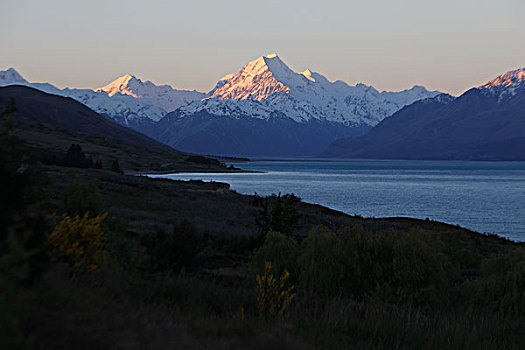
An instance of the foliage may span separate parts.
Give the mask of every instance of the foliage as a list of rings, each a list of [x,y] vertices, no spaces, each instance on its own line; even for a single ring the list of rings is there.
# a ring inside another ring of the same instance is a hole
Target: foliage
[[[286,194],[282,196],[279,194],[278,196],[274,196],[273,201],[272,213],[271,228],[273,231],[280,232],[286,234],[291,234],[294,228],[298,221],[298,216],[296,206],[300,202],[300,198],[292,194]]]
[[[412,303],[420,305],[428,305],[442,302],[447,299],[451,286],[451,281],[454,269],[447,256],[441,252],[444,248],[441,242],[433,236],[423,231],[417,230],[402,232],[389,230],[373,234],[365,232],[362,227],[344,228],[337,234],[322,226],[317,226],[312,229],[308,237],[299,245],[294,238],[275,232],[269,232],[262,247],[255,251],[252,259],[254,270],[259,273],[263,270],[264,263],[268,261],[272,263],[274,274],[280,274],[284,269],[293,272],[302,288],[322,295],[354,297],[374,297],[391,303]]]
[[[47,180],[45,175],[23,143],[20,139],[12,135],[12,126],[7,117],[16,111],[13,99],[8,104],[0,110],[1,123],[0,128],[0,184],[0,202],[2,209],[0,212],[0,241],[7,238],[7,228],[28,211],[33,205],[41,200],[43,196],[42,189],[45,185]]]
[[[167,234],[159,228],[156,233],[143,236],[141,240],[142,245],[145,246],[148,255],[149,255],[153,269],[158,270],[179,270],[183,268],[191,267],[197,254],[202,250],[204,241],[202,236],[200,236],[194,226],[189,222],[185,220],[177,224],[174,224],[172,233]]]
[[[101,265],[102,240],[103,232],[101,228],[102,221],[106,218],[107,214],[103,214],[90,219],[88,213],[85,213],[83,217],[76,216],[72,219],[69,215],[64,216],[48,239],[48,243],[52,248],[55,258],[68,260],[74,267],[83,269],[88,272],[95,272]]]
[[[118,173],[123,173],[123,172],[119,164],[119,163],[118,159],[114,159],[111,166],[111,171]]]
[[[102,161],[99,159],[97,159],[94,164],[94,168],[99,169],[103,169]]]
[[[260,275],[256,275],[257,285],[257,303],[260,316],[265,317],[269,317],[284,316],[291,302],[295,296],[293,292],[294,286],[287,286],[287,281],[291,275],[285,269],[278,281],[271,272],[272,268],[271,262],[265,262],[264,274]]]
[[[301,284],[309,290],[326,295],[366,296],[374,296],[386,301],[408,303],[425,304],[438,302],[447,295],[450,286],[449,277],[451,273],[449,261],[441,252],[442,247],[439,241],[422,231],[412,230],[408,232],[386,231],[375,234],[368,234],[360,227],[344,229],[337,235],[322,227],[313,228],[309,236],[303,243],[299,260]]]
[[[71,144],[65,156],[63,161],[63,165],[69,167],[86,168],[90,168],[94,167],[92,158],[87,158],[83,151],[82,152],[82,147],[78,144]]]
[[[301,252],[299,257],[300,277],[301,286],[308,290],[327,295],[349,295],[348,289],[349,285],[347,278],[352,278],[350,277],[352,267],[348,265],[349,262],[345,256],[343,242],[333,233],[323,226],[319,226],[312,228],[309,235],[303,242],[301,246]]]
[[[301,198],[292,193],[283,195],[279,194],[277,195],[273,194],[268,197],[261,197],[255,193],[253,197],[253,204],[262,208],[256,219],[257,224],[262,227],[262,233],[265,234],[270,230],[287,234],[291,234],[298,222],[299,216],[297,210],[297,205],[301,202]]]
[[[292,275],[297,276],[298,269],[297,262],[300,247],[295,238],[287,236],[281,233],[270,231],[265,238],[264,244],[258,249],[254,253],[252,260],[253,265],[256,273],[264,273],[266,266],[266,262],[270,262],[272,267],[272,273],[279,275],[283,273],[285,269],[293,274]]]
[[[494,255],[483,261],[482,268],[482,278],[469,281],[462,286],[460,291],[463,298],[466,302],[487,307],[495,311],[499,311],[515,315],[525,315],[525,250],[522,246],[510,250],[504,253]]]
[[[92,216],[98,216],[101,212],[101,205],[99,196],[98,196],[96,188],[93,184],[79,181],[79,179],[75,178],[67,186],[62,197],[62,212],[67,215],[72,216],[76,215],[80,216],[88,213]]]

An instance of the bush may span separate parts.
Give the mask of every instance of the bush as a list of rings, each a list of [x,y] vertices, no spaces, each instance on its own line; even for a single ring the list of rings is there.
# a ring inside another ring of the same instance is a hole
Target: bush
[[[256,224],[262,227],[262,234],[266,234],[271,230],[276,232],[280,232],[286,234],[291,234],[298,222],[299,218],[297,210],[297,205],[301,202],[301,198],[292,193],[281,196],[280,192],[278,195],[273,194],[267,197],[260,197],[255,193],[252,203],[253,205],[263,207],[256,218]]]
[[[349,290],[345,290],[347,286],[348,268],[352,268],[347,263],[343,243],[340,238],[323,226],[317,226],[312,229],[308,237],[302,242],[299,260],[301,286],[308,290],[327,295],[348,295]]]
[[[513,315],[522,316],[525,314],[525,249],[522,247],[510,249],[510,250],[502,254],[498,254],[490,257],[483,261],[482,268],[482,279],[466,282],[460,289],[460,294],[467,303],[484,306],[494,311],[499,311]]]
[[[256,250],[252,258],[253,267],[256,273],[264,273],[266,266],[266,262],[271,262],[272,273],[280,276],[284,270],[290,271],[291,275],[297,278],[298,272],[297,258],[298,258],[300,249],[299,245],[293,237],[289,237],[281,233],[270,231],[266,236],[263,246]]]
[[[285,316],[288,307],[295,296],[293,292],[294,286],[288,286],[288,280],[290,276],[289,272],[285,269],[278,281],[271,272],[272,268],[271,262],[265,262],[264,274],[260,275],[256,275],[257,285],[257,303],[260,316],[267,317]]]
[[[90,219],[87,212],[81,219],[77,214],[73,219],[69,216],[64,216],[60,223],[56,226],[53,232],[48,238],[48,242],[51,247],[55,259],[68,261],[75,267],[90,272],[96,271],[101,265],[102,238],[103,232],[101,228],[101,222],[106,218],[107,214],[103,214]]]
[[[72,180],[66,188],[62,197],[62,213],[71,216],[82,216],[87,212],[91,217],[98,216],[101,212],[101,203],[96,188],[93,184],[81,182],[77,179]]]
[[[271,230],[279,232],[286,234],[291,234],[294,228],[298,221],[298,215],[296,207],[301,199],[293,194],[286,194],[282,196],[279,194],[278,196],[272,195],[273,203],[271,214]]]
[[[299,259],[300,277],[301,284],[305,289],[325,295],[336,296],[366,296],[377,297],[385,301],[396,303],[433,304],[447,297],[450,286],[449,277],[451,273],[450,265],[446,257],[441,252],[440,242],[428,234],[418,231],[403,232],[387,231],[376,234],[365,233],[360,227],[344,229],[337,235],[320,225],[312,230],[309,235],[303,242]]]
[[[146,248],[148,254],[151,260],[152,268],[156,270],[173,270],[177,271],[183,268],[191,268],[195,261],[195,257],[204,248],[204,241],[202,237],[190,222],[185,220],[180,223],[173,225],[173,233],[167,234],[162,230],[159,229],[156,233],[143,236],[141,242]]]

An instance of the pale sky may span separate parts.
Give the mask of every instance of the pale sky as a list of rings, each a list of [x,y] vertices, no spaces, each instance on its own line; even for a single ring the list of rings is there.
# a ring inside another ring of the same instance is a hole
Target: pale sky
[[[366,1],[302,0],[217,0],[213,1],[107,0],[76,1],[72,0],[0,0],[0,71],[12,66],[30,81],[45,81],[60,87],[101,87],[127,72],[160,85],[166,83],[178,88],[209,91],[223,75],[238,72],[241,67],[252,59],[274,52],[295,71],[310,69],[326,76],[331,80],[343,80],[352,85],[361,82],[375,86],[379,90],[401,90],[417,84],[457,95],[470,87],[480,85],[506,71],[525,66],[525,0],[370,0]]]

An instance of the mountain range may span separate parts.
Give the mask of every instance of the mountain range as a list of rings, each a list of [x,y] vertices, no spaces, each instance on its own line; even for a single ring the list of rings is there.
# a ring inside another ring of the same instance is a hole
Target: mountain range
[[[374,87],[361,84],[352,87],[342,81],[331,82],[322,75],[309,70],[299,73],[293,72],[275,53],[255,59],[248,63],[237,74],[230,74],[220,80],[210,92],[208,98],[192,102],[168,114],[154,125],[153,137],[177,149],[198,153],[255,156],[312,156],[322,151],[333,141],[339,138],[363,134],[379,122],[401,108],[418,100],[438,95],[438,91],[427,91],[424,87],[418,86],[399,92],[378,92]]]
[[[418,86],[399,92],[378,92],[374,87],[361,84],[352,87],[341,81],[331,82],[320,74],[306,70],[300,73],[293,72],[275,53],[255,59],[247,64],[236,74],[230,74],[218,81],[215,87],[208,93],[193,91],[176,90],[167,85],[158,86],[149,81],[144,82],[128,74],[99,89],[59,89],[50,84],[29,82],[12,68],[0,73],[0,86],[16,84],[30,86],[43,91],[72,98],[86,105],[98,113],[119,123],[144,133],[179,150],[198,153],[240,156],[312,156],[324,150],[330,143],[339,138],[361,135],[385,118],[401,108],[418,100],[438,95],[438,91],[427,91],[424,87]]]
[[[275,53],[252,60],[237,72],[220,79],[209,93],[173,89],[170,85],[158,86],[149,81],[144,82],[132,75],[128,74],[99,89],[59,89],[48,83],[30,83],[12,68],[0,73],[0,86],[17,84],[29,86],[49,93],[74,98],[105,117],[141,132],[173,148],[193,153],[238,156],[280,157],[317,156],[333,158],[408,159],[524,159],[525,139],[525,72],[523,68],[503,74],[483,85],[469,90],[457,98],[437,91],[429,91],[419,85],[399,92],[379,92],[374,87],[361,84],[351,86],[342,81],[331,82],[321,74],[307,70],[298,73],[289,68]]]
[[[24,78],[12,67],[4,71],[0,71],[0,86],[17,85],[29,86],[48,93],[72,98],[84,104],[96,112],[118,123],[141,132],[170,112],[192,101],[203,98],[207,95],[197,91],[177,90],[168,85],[156,85],[149,81],[144,82],[129,73],[105,86],[94,90],[88,89],[75,89],[68,88],[60,89],[48,83],[29,82]]]
[[[469,90],[457,98],[444,94],[417,102],[400,110],[381,122],[368,133],[360,137],[340,139],[331,144],[320,156],[332,158],[379,159],[409,159],[442,160],[446,159],[469,160],[525,160],[525,69],[521,68],[504,74],[483,85]]]

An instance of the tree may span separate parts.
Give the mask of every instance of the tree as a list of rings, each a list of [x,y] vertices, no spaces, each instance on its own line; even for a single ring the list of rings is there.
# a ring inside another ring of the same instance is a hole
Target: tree
[[[114,159],[114,160],[111,167],[111,171],[118,173],[122,173],[123,172],[121,168],[120,167],[118,160],[119,159]]]
[[[94,167],[97,169],[103,169],[103,167],[102,163],[100,159],[97,159],[95,162]]]
[[[71,144],[67,152],[63,162],[65,166],[71,167],[84,168],[89,168],[91,164],[90,165],[90,160],[86,157],[79,144]],[[92,159],[91,162],[92,164]]]

